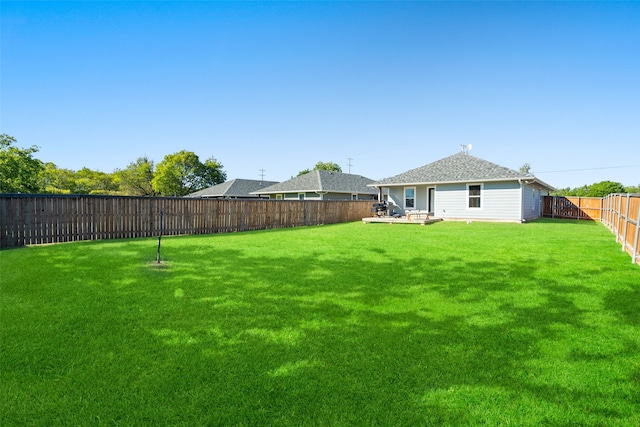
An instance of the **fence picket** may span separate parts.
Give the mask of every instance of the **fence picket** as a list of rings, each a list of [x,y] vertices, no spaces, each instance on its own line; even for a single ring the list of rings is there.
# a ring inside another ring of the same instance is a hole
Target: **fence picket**
[[[231,232],[355,221],[370,215],[371,201],[297,201],[255,200],[229,200],[177,198],[102,196],[2,194],[0,198],[0,248],[37,244],[84,240],[97,240],[157,236],[161,214],[163,219],[163,234],[168,235]]]

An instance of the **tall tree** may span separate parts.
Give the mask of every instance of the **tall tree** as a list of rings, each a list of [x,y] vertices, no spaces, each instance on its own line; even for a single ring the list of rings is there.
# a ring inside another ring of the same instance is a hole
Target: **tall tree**
[[[116,170],[115,174],[120,183],[121,191],[125,194],[139,196],[153,196],[157,195],[152,185],[152,181],[154,176],[155,165],[153,161],[144,156],[139,158],[134,162],[130,163],[124,170]]]
[[[331,162],[324,162],[320,161],[318,162],[317,162],[313,169],[306,169],[299,172],[297,176],[303,175],[310,172],[314,170],[323,170],[342,173],[342,169],[337,163]]]
[[[183,150],[177,153],[167,155],[157,166],[152,182],[153,189],[160,195],[169,196],[183,196],[188,194],[225,181],[226,179],[226,174],[222,169],[222,164],[211,158],[202,163],[197,155],[192,152]]]
[[[43,179],[44,165],[40,160],[33,157],[34,153],[38,151],[40,147],[34,146],[22,149],[15,146],[17,140],[13,137],[6,134],[0,134],[0,192],[17,193],[37,193],[43,191]]]

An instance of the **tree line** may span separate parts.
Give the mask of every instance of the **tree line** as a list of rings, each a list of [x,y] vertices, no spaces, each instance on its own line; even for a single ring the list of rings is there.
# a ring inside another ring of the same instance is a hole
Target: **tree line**
[[[574,189],[568,187],[554,191],[551,195],[558,196],[594,197],[604,197],[609,194],[618,193],[636,193],[640,194],[640,185],[636,186],[628,186],[626,187],[620,183],[606,180],[588,185],[584,185],[580,187],[572,188]]]
[[[86,167],[76,171],[59,167],[51,162],[43,162],[34,156],[39,151],[39,147],[20,148],[16,146],[17,140],[10,135],[0,134],[0,193],[70,194],[150,196],[182,196],[226,181],[227,177],[222,164],[213,157],[208,158],[203,163],[194,152],[184,150],[166,155],[161,162],[157,163],[145,156],[139,158],[122,169],[117,169],[111,173],[92,170]],[[314,168],[300,171],[298,176],[319,169],[337,172],[342,172],[341,166],[332,162],[317,162]]]
[[[40,147],[20,148],[16,146],[17,140],[13,137],[2,133],[0,137],[0,193],[80,194],[103,195],[158,196],[182,196],[225,181],[226,175],[222,164],[212,157],[202,162],[194,152],[184,150],[167,155],[157,164],[145,156],[139,158],[122,169],[117,169],[112,173],[95,171],[85,167],[77,171],[57,167],[53,162],[46,163],[34,157]]]

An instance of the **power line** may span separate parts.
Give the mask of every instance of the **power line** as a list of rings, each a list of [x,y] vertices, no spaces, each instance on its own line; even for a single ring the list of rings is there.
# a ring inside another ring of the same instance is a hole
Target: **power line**
[[[579,171],[601,170],[606,169],[617,169],[621,168],[640,167],[640,165],[628,165],[624,166],[613,166],[603,167],[591,168],[575,169],[563,170],[547,171],[535,172],[535,174],[550,173],[570,172]]]

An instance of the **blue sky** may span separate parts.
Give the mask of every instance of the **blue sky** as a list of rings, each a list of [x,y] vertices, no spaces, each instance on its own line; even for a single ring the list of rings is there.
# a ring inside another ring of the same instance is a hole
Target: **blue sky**
[[[17,137],[19,147],[39,145],[38,159],[75,170],[85,167],[106,172],[124,167],[144,155],[159,163],[165,155],[182,150],[194,151],[203,160],[212,156],[222,163],[229,178],[261,179],[283,181],[320,161],[339,163],[343,169],[375,179],[391,176],[459,152],[462,144],[473,144],[472,155],[515,169],[528,162],[537,177],[558,188],[574,187],[610,179],[626,185],[640,185],[640,2],[158,2],[1,2],[1,103],[0,132]]]

